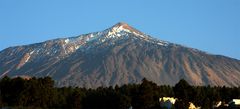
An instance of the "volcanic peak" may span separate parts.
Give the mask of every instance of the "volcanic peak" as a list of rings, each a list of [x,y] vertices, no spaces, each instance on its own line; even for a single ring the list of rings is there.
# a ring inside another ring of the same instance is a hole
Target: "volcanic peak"
[[[136,29],[126,23],[122,22],[120,22],[116,24],[110,28],[110,30],[115,31],[124,31],[132,33],[139,34],[143,35],[143,33]]]

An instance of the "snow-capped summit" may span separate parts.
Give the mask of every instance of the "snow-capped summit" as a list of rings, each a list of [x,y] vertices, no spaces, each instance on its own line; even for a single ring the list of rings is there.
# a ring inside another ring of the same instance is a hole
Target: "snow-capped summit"
[[[125,36],[120,34],[122,33],[125,32],[127,33],[134,34],[137,36],[146,37],[148,37],[148,36],[136,29],[132,27],[126,23],[122,22],[120,22],[116,24],[110,28],[104,31],[108,31],[107,37],[108,36],[114,35],[117,36]]]
[[[86,49],[94,48],[97,45],[101,44],[114,45],[115,43],[115,42],[132,39],[134,40],[138,40],[137,39],[146,41],[150,43],[154,43],[163,46],[167,46],[168,44],[168,42],[155,39],[143,33],[127,24],[127,23],[120,22],[111,27],[102,31],[85,34],[75,37],[65,38],[64,41],[64,46],[74,46],[69,48],[71,48],[70,52],[66,52],[69,53],[73,53],[71,52],[75,51],[80,48],[83,52]],[[69,51],[68,49],[67,51]]]
[[[143,34],[143,33],[132,27],[126,23],[122,22],[120,22],[116,24],[109,29],[112,29],[114,31],[119,31],[117,32],[124,31],[137,34]]]

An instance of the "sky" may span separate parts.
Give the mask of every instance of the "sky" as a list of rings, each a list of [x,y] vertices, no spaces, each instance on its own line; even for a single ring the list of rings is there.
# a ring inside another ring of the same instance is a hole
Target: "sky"
[[[240,60],[240,0],[0,0],[0,51],[11,46],[23,45],[35,43],[57,38],[69,37],[103,30],[110,27],[119,22],[125,22],[137,29],[158,39],[167,41],[198,49],[211,54],[216,54],[223,55],[238,59]]]

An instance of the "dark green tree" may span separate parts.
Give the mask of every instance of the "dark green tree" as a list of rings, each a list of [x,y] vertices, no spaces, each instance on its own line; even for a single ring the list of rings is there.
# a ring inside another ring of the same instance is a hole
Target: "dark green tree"
[[[193,92],[194,91],[192,86],[189,85],[188,82],[183,79],[182,79],[174,86],[173,90],[174,90],[175,97],[178,98],[181,105],[186,105],[183,107],[187,107],[188,106],[190,101],[194,100],[193,95],[194,95]]]
[[[142,83],[137,90],[134,91],[135,95],[133,97],[132,104],[134,108],[139,109],[149,109],[154,108],[158,106],[159,106],[159,101],[158,103],[159,96],[157,96],[157,92],[156,91],[158,88],[156,84],[150,81],[148,81],[145,77],[142,81]]]

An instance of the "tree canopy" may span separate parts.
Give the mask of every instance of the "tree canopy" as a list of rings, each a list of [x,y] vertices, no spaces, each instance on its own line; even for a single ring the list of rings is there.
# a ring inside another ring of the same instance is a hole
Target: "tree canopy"
[[[214,103],[219,100],[227,102],[234,98],[240,98],[240,88],[238,87],[231,88],[227,87],[221,87],[199,86],[193,86],[189,85],[186,81],[182,79],[173,87],[166,85],[159,86],[145,78],[143,79],[141,84],[131,84],[120,86],[116,85],[115,87],[100,87],[96,89],[90,89],[74,87],[54,87],[54,81],[50,77],[25,79],[19,77],[15,78],[4,77],[0,81],[0,107],[30,108],[48,109],[46,108],[57,109],[63,108],[76,109],[97,109],[101,108],[108,109],[128,109],[129,107],[133,107],[133,109],[157,109],[161,108],[159,102],[159,97],[172,97],[179,98],[175,105],[176,109],[189,107],[189,102],[193,102],[194,104],[203,108],[211,108]]]

